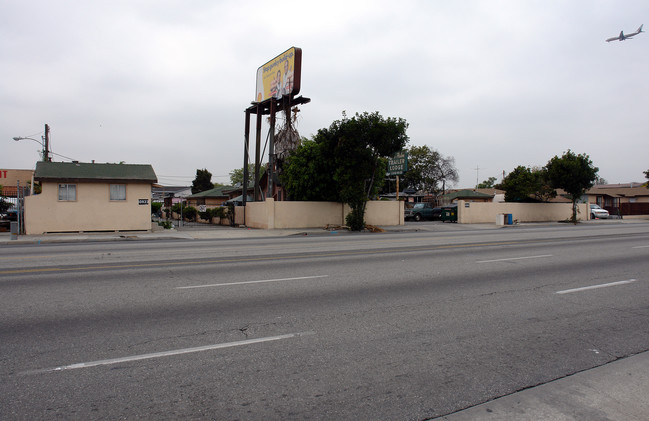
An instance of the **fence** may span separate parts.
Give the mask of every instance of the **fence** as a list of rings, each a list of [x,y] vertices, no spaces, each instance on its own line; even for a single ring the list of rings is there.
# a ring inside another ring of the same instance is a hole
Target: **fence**
[[[649,203],[620,203],[620,214],[624,216],[625,215],[649,215]],[[613,208],[605,207],[611,215],[617,215],[617,209]]]
[[[25,234],[24,213],[24,198],[30,195],[30,186],[20,186],[19,183],[15,186],[3,186],[1,194],[4,201],[10,203],[10,206],[7,213],[7,219],[10,221],[18,221],[18,234]]]

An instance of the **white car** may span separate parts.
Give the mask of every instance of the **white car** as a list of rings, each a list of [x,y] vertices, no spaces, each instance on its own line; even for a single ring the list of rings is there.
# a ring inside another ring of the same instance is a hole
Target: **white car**
[[[591,219],[608,219],[609,217],[609,212],[598,205],[596,204],[590,204],[590,207]]]

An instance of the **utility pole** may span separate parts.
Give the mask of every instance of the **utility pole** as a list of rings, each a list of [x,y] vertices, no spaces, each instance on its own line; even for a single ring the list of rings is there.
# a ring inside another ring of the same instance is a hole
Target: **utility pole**
[[[480,170],[479,166],[476,166],[475,171],[476,169],[476,188],[478,187],[479,181],[479,168]]]
[[[49,133],[50,129],[48,124],[45,124],[44,146],[43,155],[43,162],[48,162],[50,161],[49,154]]]

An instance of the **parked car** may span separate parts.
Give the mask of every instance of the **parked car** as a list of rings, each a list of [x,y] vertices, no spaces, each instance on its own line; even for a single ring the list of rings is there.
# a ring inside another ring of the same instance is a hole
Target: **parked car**
[[[433,207],[431,203],[425,202],[421,203],[417,203],[411,208],[405,208],[404,218],[405,220],[414,219],[415,221],[419,221],[423,219],[429,219],[431,220],[440,219],[441,213],[442,212],[441,208]]]
[[[609,217],[609,212],[598,205],[596,204],[590,204],[591,219],[608,219]]]

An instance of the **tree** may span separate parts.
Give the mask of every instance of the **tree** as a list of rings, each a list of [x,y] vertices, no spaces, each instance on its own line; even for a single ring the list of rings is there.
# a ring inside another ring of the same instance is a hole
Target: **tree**
[[[648,170],[644,172],[646,178],[649,180],[649,170]],[[646,185],[647,188],[649,188],[649,181]]]
[[[452,157],[442,157],[437,168],[438,176],[442,183],[442,194],[446,194],[446,182],[449,181],[455,183],[459,182],[459,175],[455,166],[455,159]]]
[[[505,190],[505,202],[525,202],[530,201],[530,197],[534,192],[536,188],[535,183],[535,178],[530,168],[519,165],[504,178],[501,185],[502,189]]]
[[[428,193],[436,193],[440,191],[439,183],[443,184],[441,190],[445,190],[445,183],[447,179],[456,182],[460,179],[454,165],[454,159],[445,157],[437,151],[425,145],[421,146],[413,146],[408,149],[408,171],[403,175],[401,185],[405,188],[411,188],[420,191],[424,191]]]
[[[408,150],[408,169],[402,177],[401,184],[403,188],[410,188],[418,191],[433,192],[437,190],[438,181],[436,168],[440,159],[440,155],[437,151],[430,149],[427,145],[421,146],[411,146]]]
[[[605,179],[601,177],[597,176],[597,178],[594,183],[596,185],[604,185],[608,184],[608,181]]]
[[[531,168],[523,166],[518,166],[504,178],[500,186],[505,192],[505,201],[510,202],[518,202],[547,201],[556,196],[556,192],[549,184],[547,178],[547,171],[543,168]]]
[[[291,200],[304,201],[340,201],[339,191],[335,182],[333,182],[335,166],[334,156],[330,149],[334,146],[333,142],[318,142],[313,138],[312,140],[302,140],[301,144],[289,156],[284,167],[282,177],[283,184]]]
[[[477,185],[477,188],[480,189],[487,189],[494,188],[494,185],[497,179],[496,177],[489,177],[488,179]]]
[[[191,190],[193,195],[194,194],[212,189],[214,187],[211,181],[212,175],[208,170],[204,169],[197,169],[196,176],[192,184]]]
[[[555,156],[546,164],[547,175],[551,188],[560,188],[564,190],[572,201],[572,223],[577,224],[577,210],[576,203],[594,183],[597,178],[598,168],[594,167],[588,155],[584,154],[576,154],[569,150],[560,157]]]
[[[364,229],[364,215],[367,201],[376,195],[385,175],[388,157],[403,149],[408,141],[406,130],[409,124],[402,118],[384,118],[377,112],[365,113],[349,118],[343,112],[343,118],[332,123],[329,128],[320,129],[311,141],[304,142],[288,157],[282,177],[282,181],[290,197],[296,200],[308,198],[312,200],[335,200],[348,204],[352,210],[345,220],[350,229],[357,231]]]
[[[231,185],[243,185],[244,173],[244,167],[232,170],[229,174],[230,180]],[[254,174],[255,166],[253,163],[249,163],[248,166],[249,181],[254,180]],[[261,178],[266,171],[267,164],[262,164],[260,167],[259,178]]]

